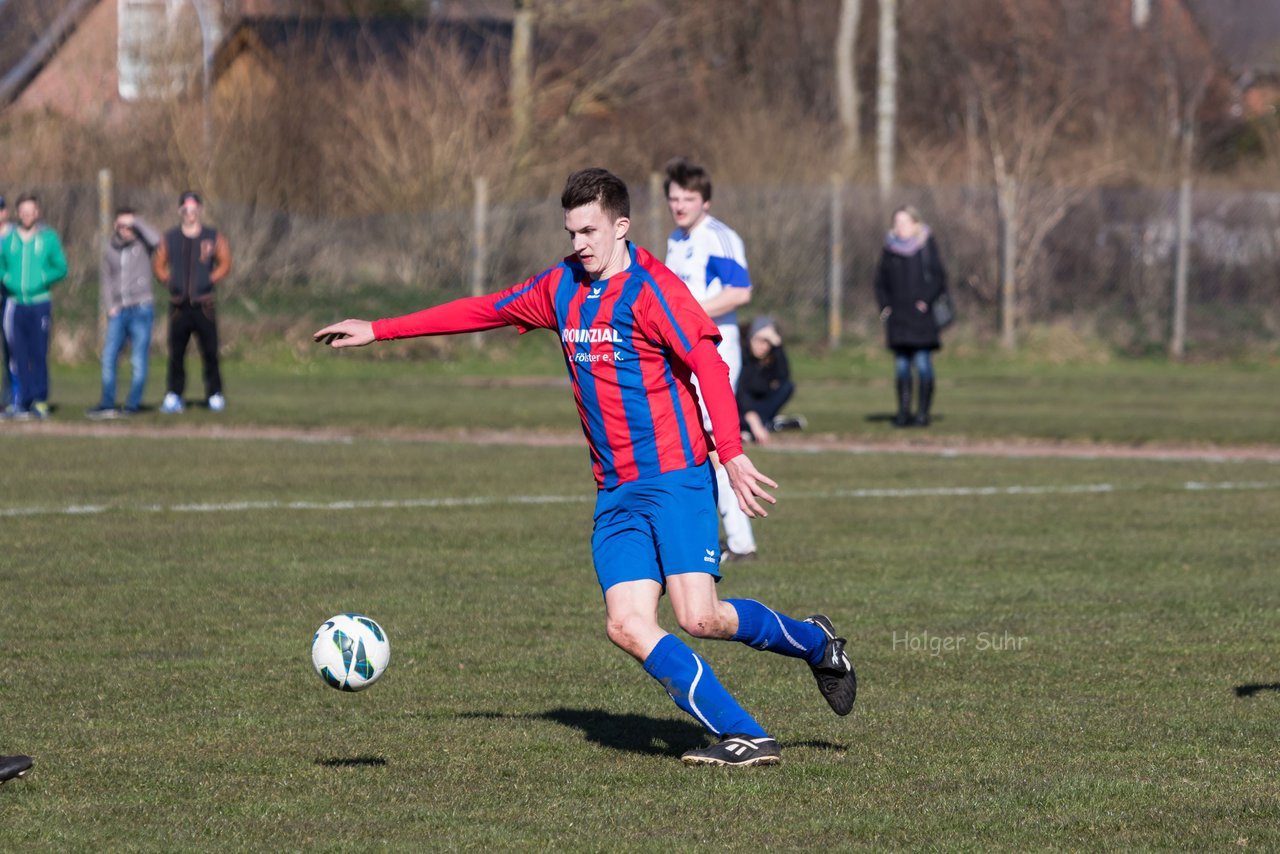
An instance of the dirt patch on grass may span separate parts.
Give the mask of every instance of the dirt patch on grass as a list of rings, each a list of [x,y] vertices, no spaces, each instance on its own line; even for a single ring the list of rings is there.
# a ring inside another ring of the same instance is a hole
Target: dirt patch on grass
[[[895,437],[882,440],[854,440],[832,434],[786,434],[778,436],[766,452],[893,454],[933,456],[981,456],[1015,458],[1128,459],[1194,461],[1252,461],[1280,463],[1280,446],[1221,446],[1160,443],[1128,444],[1060,441],[1023,438],[977,440],[953,437]],[[126,437],[168,439],[287,441],[347,444],[366,441],[516,445],[535,447],[568,447],[584,445],[582,434],[575,431],[557,431],[384,429],[355,431],[324,428],[309,429],[247,425],[194,425],[178,423],[159,424],[125,420],[96,423],[53,421],[3,425],[5,431],[45,435],[87,437]],[[747,446],[751,454],[758,449]]]

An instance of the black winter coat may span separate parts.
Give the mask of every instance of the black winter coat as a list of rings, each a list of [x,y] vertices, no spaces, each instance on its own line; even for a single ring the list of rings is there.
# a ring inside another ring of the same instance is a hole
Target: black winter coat
[[[745,412],[755,408],[755,403],[767,397],[784,384],[790,381],[789,365],[783,345],[773,346],[768,362],[757,359],[751,351],[749,340],[743,347],[742,367],[738,382],[737,395],[740,410]]]
[[[947,290],[947,276],[934,240],[931,235],[919,252],[905,257],[886,248],[882,252],[875,284],[876,297],[882,313],[886,307],[891,308],[891,314],[885,322],[887,346],[891,349],[918,349],[935,350],[940,348],[939,331],[933,319],[931,308],[933,301]],[[923,312],[914,304],[921,300],[929,307]]]

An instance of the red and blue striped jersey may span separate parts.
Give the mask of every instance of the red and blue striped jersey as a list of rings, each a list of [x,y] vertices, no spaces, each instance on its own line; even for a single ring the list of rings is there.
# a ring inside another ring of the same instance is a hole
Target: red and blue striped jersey
[[[555,329],[559,334],[584,433],[589,444],[595,478],[601,488],[703,464],[712,445],[704,428],[687,359],[690,351],[704,338],[718,343],[720,333],[680,279],[644,249],[628,243],[632,261],[626,270],[607,280],[594,281],[573,255],[545,272],[495,295],[494,309],[503,320],[523,332],[533,328]]]
[[[513,324],[522,333],[538,327],[558,331],[598,486],[602,488],[703,464],[713,443],[701,419],[693,377],[698,375],[713,425],[724,429],[718,443],[722,462],[742,454],[736,407],[725,364],[715,350],[721,333],[681,281],[648,252],[629,243],[630,263],[626,270],[604,281],[593,280],[574,255],[527,281],[492,295],[460,299],[407,315],[373,321],[375,340],[480,331]]]

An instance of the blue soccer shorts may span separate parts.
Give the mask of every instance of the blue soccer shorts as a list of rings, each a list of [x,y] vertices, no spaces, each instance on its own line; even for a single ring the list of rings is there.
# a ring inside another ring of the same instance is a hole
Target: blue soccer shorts
[[[655,477],[629,481],[611,489],[599,491],[595,508],[592,541],[593,561],[602,592],[621,582],[652,579],[665,587],[665,576],[694,572],[708,573],[719,580],[719,516],[717,508],[716,481],[712,465],[709,461],[700,466],[665,473]]]

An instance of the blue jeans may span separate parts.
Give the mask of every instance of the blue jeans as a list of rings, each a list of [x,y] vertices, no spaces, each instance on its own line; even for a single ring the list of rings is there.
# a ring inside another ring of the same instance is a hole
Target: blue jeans
[[[49,393],[48,352],[52,314],[50,301],[21,306],[10,298],[5,306],[4,329],[10,350],[10,358],[15,376],[15,398],[17,410],[29,411],[34,404],[47,402]]]
[[[9,333],[10,322],[7,318],[9,301],[4,288],[0,284],[0,355],[3,360],[3,369],[0,373],[0,385],[3,389],[3,398],[0,402],[0,408],[19,405],[20,400],[20,392],[17,384],[16,363],[11,359],[9,341]]]
[[[127,340],[130,344],[130,359],[132,378],[129,394],[125,406],[126,410],[136,410],[140,407],[147,376],[149,350],[154,318],[153,304],[147,304],[122,308],[115,316],[108,319],[105,342],[102,357],[102,391],[99,406],[112,407],[115,403],[117,379],[117,361]]]
[[[918,378],[923,381],[934,379],[934,372],[931,359],[931,351],[926,349],[907,350],[902,348],[895,351],[895,375],[898,380],[910,380],[912,366],[914,365]]]

